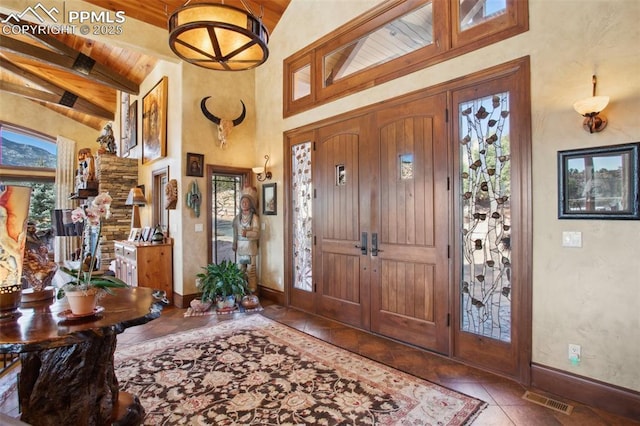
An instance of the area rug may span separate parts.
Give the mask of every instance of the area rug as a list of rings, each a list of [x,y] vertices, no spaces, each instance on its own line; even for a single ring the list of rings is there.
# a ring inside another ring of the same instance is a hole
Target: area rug
[[[259,315],[253,315],[117,349],[115,356],[116,373],[121,389],[139,396],[146,413],[144,425],[468,425],[487,404],[481,401],[415,377],[339,348]]]

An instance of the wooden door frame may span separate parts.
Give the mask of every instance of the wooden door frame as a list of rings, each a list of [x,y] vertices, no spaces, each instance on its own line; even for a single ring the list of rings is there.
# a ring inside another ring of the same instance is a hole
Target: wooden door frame
[[[242,175],[244,184],[253,182],[250,180],[251,174],[251,169],[246,168],[222,166],[217,165],[207,164],[206,167],[206,174],[207,206],[206,208],[207,212],[207,225],[206,229],[207,235],[207,263],[210,263],[212,258],[212,242],[213,232],[211,224],[212,222],[212,198],[210,195],[212,191],[212,177],[216,174],[221,174]]]
[[[466,76],[454,87],[450,89],[450,109],[458,108],[453,103],[452,95],[454,91],[469,89],[494,81],[512,79],[514,92],[510,99],[510,109],[519,111],[517,117],[512,116],[511,126],[518,129],[517,138],[518,142],[517,149],[512,151],[512,161],[517,162],[518,168],[511,168],[511,200],[516,216],[512,216],[512,220],[516,225],[512,234],[512,246],[518,248],[512,251],[512,264],[516,265],[512,271],[512,282],[516,282],[519,290],[514,296],[517,316],[511,318],[512,334],[517,342],[514,349],[515,368],[510,374],[491,364],[491,354],[486,355],[486,361],[469,359],[457,355],[459,351],[455,340],[456,329],[460,329],[459,295],[460,259],[456,254],[461,252],[457,232],[459,220],[456,216],[460,208],[456,180],[452,175],[452,214],[451,221],[452,261],[451,310],[453,319],[452,324],[451,354],[454,359],[496,373],[509,376],[521,383],[529,385],[531,378],[532,328],[532,221],[531,142],[530,79],[530,62],[528,56]],[[450,156],[451,160],[450,169],[453,174],[457,172],[454,126],[459,124],[450,119]],[[480,344],[490,339],[479,338]]]
[[[522,95],[516,100],[524,112],[520,126],[524,129],[521,142],[522,148],[519,153],[521,170],[512,181],[512,188],[517,188],[521,210],[519,219],[522,226],[520,238],[513,242],[521,247],[515,261],[521,265],[517,278],[522,290],[520,294],[520,311],[517,320],[517,330],[512,331],[519,334],[517,373],[511,377],[526,385],[530,384],[531,370],[532,332],[532,233],[531,134],[530,95],[530,58],[526,56],[462,77],[411,93],[383,101],[386,107],[403,103],[442,92],[447,92],[449,108],[451,108],[451,92],[463,88],[481,84],[486,81],[502,78],[520,72],[519,88]],[[309,136],[311,142],[315,142],[318,128],[377,110],[382,103],[377,103],[284,132],[283,142],[285,155],[284,168],[284,239],[284,266],[286,271],[291,271],[291,246],[290,210],[291,174],[290,158],[292,141]],[[455,190],[450,190],[450,241],[455,242]],[[449,312],[454,313],[455,295],[455,262],[450,261],[450,295]],[[289,306],[292,281],[290,272],[284,276],[285,302]],[[448,118],[449,128],[447,132],[451,147],[453,136],[453,126],[458,124]],[[454,328],[450,327],[450,354],[455,354],[453,339]],[[454,153],[450,151],[449,170],[453,171],[452,157]],[[482,369],[491,370],[485,366],[475,365]]]

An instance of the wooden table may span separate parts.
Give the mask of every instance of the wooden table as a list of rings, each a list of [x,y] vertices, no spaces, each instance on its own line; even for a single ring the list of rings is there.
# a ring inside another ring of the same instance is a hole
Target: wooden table
[[[21,371],[18,384],[18,392],[22,415],[21,420],[34,426],[71,424],[78,425],[139,425],[144,415],[144,410],[136,396],[120,391],[114,369],[113,357],[116,347],[116,335],[130,327],[146,323],[160,316],[163,305],[161,297],[155,297],[152,288],[131,288],[115,289],[115,295],[107,295],[97,304],[105,309],[96,316],[79,319],[71,319],[64,313],[68,308],[67,300],[38,302],[20,306],[21,315],[18,319],[0,322],[0,353],[20,353]]]

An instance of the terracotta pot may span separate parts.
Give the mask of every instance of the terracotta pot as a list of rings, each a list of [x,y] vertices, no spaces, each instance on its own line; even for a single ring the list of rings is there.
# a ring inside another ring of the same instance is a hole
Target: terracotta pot
[[[75,315],[87,315],[91,314],[95,311],[97,300],[97,294],[98,290],[92,287],[91,289],[79,291],[65,291],[66,296],[72,313]]]

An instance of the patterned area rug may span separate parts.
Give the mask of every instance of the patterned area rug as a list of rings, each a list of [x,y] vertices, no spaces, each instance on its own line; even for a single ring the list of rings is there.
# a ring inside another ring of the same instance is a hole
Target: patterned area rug
[[[487,404],[481,401],[412,376],[341,349],[259,315],[253,315],[135,345],[118,348],[115,355],[116,374],[122,390],[135,394],[139,397],[146,411],[145,425],[381,425],[468,425]]]

